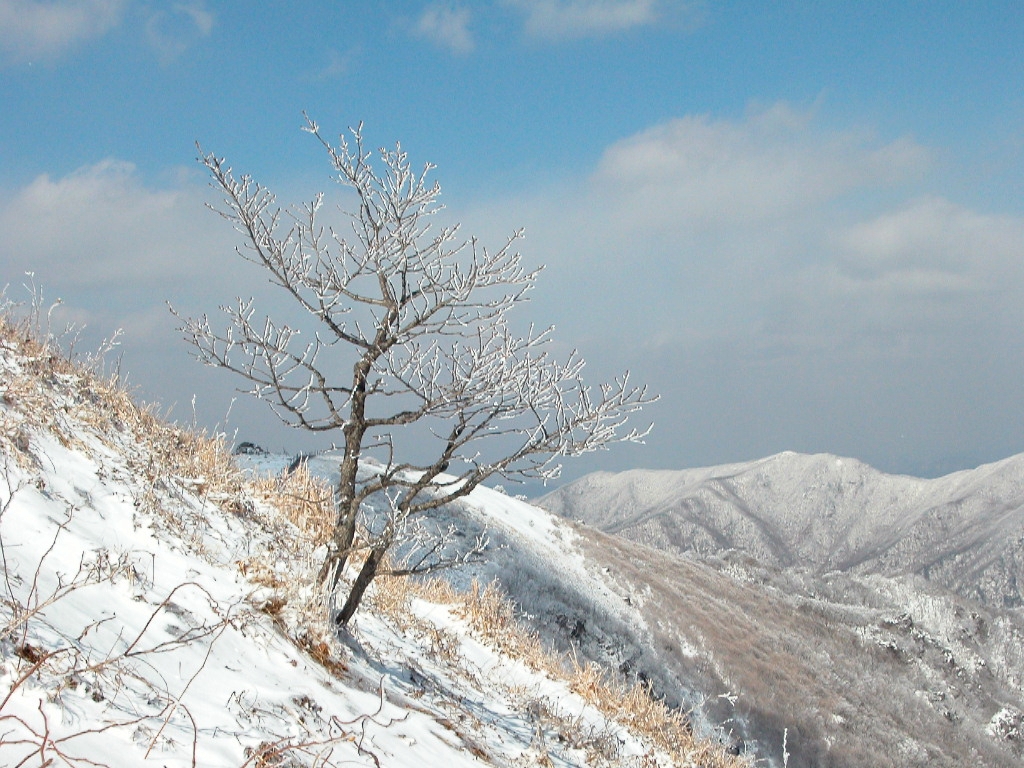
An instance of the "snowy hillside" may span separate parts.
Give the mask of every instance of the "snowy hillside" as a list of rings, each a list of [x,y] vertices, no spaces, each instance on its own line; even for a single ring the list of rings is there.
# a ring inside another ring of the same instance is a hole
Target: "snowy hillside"
[[[795,766],[1015,766],[1021,763],[1024,710],[1024,610],[1011,607],[1021,580],[1018,490],[1024,461],[1021,457],[933,481],[883,475],[857,462],[836,457],[783,454],[757,462],[679,472],[631,472],[590,475],[544,498],[545,507],[604,528],[611,536],[582,524],[579,529],[589,559],[607,563],[609,574],[628,593],[650,630],[647,645],[656,649],[662,685],[671,690],[673,679],[704,701],[698,708],[707,720],[730,723],[734,734],[776,764]],[[1000,600],[990,600],[998,584]]]
[[[822,573],[836,570],[858,574],[919,575],[994,608],[1024,606],[1024,454],[974,469],[931,480],[884,474],[855,460],[832,456],[783,453],[759,461],[684,471],[635,471],[591,474],[543,498],[540,505],[565,516],[670,552],[706,554],[730,550],[745,552],[768,566],[803,567]]]
[[[692,713],[694,727],[764,766],[993,766],[1016,766],[1022,760],[1020,730],[1024,701],[1024,622],[1018,614],[995,611],[909,577],[824,575],[765,566],[736,552],[699,561],[667,554],[584,526],[561,522],[531,506],[489,489],[474,496],[472,504],[450,508],[440,523],[453,522],[469,539],[486,532],[491,542],[486,560],[450,575],[459,584],[470,578],[496,579],[539,634],[582,658],[593,660],[649,685],[670,703]],[[330,476],[335,470],[330,456],[310,460],[310,469]]]
[[[287,480],[245,479],[217,440],[205,440],[162,423],[99,377],[68,364],[54,347],[26,339],[23,327],[2,326],[0,337],[0,550],[3,572],[0,616],[0,764],[51,766],[449,766],[730,765],[720,746],[695,743],[682,716],[649,699],[641,689],[621,687],[582,660],[574,670],[519,628],[498,591],[476,588],[463,595],[440,584],[415,588],[402,580],[382,579],[343,644],[326,632],[312,583],[317,561],[310,478],[304,488],[286,486]],[[551,516],[492,491],[470,499],[476,517],[501,519],[531,544],[537,562],[552,558],[585,581],[583,559]]]

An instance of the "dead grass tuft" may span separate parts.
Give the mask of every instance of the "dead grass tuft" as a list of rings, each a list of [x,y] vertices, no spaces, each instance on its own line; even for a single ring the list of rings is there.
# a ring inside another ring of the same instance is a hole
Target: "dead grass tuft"
[[[342,677],[348,669],[348,665],[337,651],[335,644],[324,638],[315,638],[304,632],[298,638],[298,645],[305,651],[321,666],[336,677]]]
[[[293,471],[274,476],[261,476],[252,478],[250,485],[252,492],[261,500],[273,504],[303,535],[313,547],[325,544],[331,535],[335,520],[333,504],[333,490],[327,481],[311,473],[304,462]]]
[[[521,660],[533,669],[561,676],[565,667],[562,659],[546,648],[538,635],[524,627],[517,619],[514,605],[506,596],[496,581],[482,587],[478,581],[474,579],[468,592],[462,595],[456,610],[487,643],[512,656]]]
[[[416,583],[405,577],[398,577],[387,575],[380,575],[375,578],[371,589],[367,596],[369,602],[378,613],[386,617],[399,627],[404,629],[408,627],[412,618],[409,608],[410,600],[416,595],[417,587]],[[355,573],[361,564],[357,555],[352,569]]]

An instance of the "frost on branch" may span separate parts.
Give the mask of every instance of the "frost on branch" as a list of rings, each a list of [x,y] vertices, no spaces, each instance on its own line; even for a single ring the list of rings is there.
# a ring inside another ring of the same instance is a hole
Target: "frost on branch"
[[[336,621],[346,624],[391,546],[411,529],[406,521],[465,495],[493,474],[514,481],[555,479],[562,459],[603,448],[616,441],[641,441],[648,430],[626,429],[629,415],[654,399],[643,387],[630,385],[628,374],[594,390],[583,381],[584,360],[575,352],[562,362],[549,355],[550,330],[513,333],[507,313],[526,300],[540,270],[527,269],[515,247],[523,234],[517,230],[495,251],[460,235],[458,225],[432,227],[432,218],[441,210],[439,185],[428,181],[432,165],[416,172],[400,145],[373,153],[364,146],[361,125],[332,145],[308,117],[305,129],[322,143],[340,184],[356,193],[343,232],[320,223],[324,194],[299,207],[279,208],[274,195],[247,175],[237,176],[221,157],[200,152],[223,202],[216,210],[243,236],[239,256],[263,269],[271,281],[289,296],[303,329],[259,314],[251,298],[223,307],[227,330],[215,330],[207,316],[184,320],[181,330],[202,362],[235,372],[251,394],[267,402],[285,423],[316,432],[340,431],[343,449],[335,501],[337,520],[320,577],[336,603],[343,570],[354,549],[360,510],[370,496],[384,492],[389,500],[391,523],[365,545],[369,552]],[[365,458],[372,455],[379,464],[367,472]]]

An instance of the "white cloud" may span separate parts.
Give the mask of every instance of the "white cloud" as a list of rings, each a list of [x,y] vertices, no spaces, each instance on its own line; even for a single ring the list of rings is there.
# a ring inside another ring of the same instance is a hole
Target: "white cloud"
[[[824,128],[814,113],[781,104],[733,120],[690,115],[654,126],[607,147],[590,175],[527,199],[497,201],[468,220],[466,227],[497,239],[508,226],[526,226],[528,256],[549,266],[534,298],[539,323],[556,320],[572,342],[643,361],[646,349],[730,349],[744,355],[819,355],[838,359],[856,350],[879,363],[883,345],[910,337],[950,349],[969,345],[972,336],[1000,333],[1016,318],[1024,320],[1024,216],[976,210],[938,194],[922,194],[937,162],[932,151],[908,138],[881,141],[868,132]],[[571,313],[557,306],[571,295]]]
[[[471,16],[468,8],[436,3],[425,8],[415,25],[416,34],[456,54],[466,54],[472,52],[475,46],[474,40],[469,28]]]
[[[508,4],[526,13],[525,26],[528,35],[544,38],[574,38],[606,35],[656,23],[664,18],[667,11],[673,7],[687,4],[662,0],[508,0]]]
[[[1024,247],[1024,229],[1018,217],[980,213],[938,196],[926,196],[914,200],[898,209],[857,224],[841,234],[837,244],[842,250],[844,266],[853,274],[871,278],[889,272],[921,269],[936,270],[951,274],[972,274],[978,281],[977,288],[996,287],[1003,277],[1003,266],[1019,258]]]
[[[829,244],[830,258],[808,268],[790,290],[790,297],[824,328],[835,329],[846,324],[852,332],[870,328],[882,335],[907,334],[942,337],[963,344],[979,325],[1004,326],[1008,317],[1021,317],[1024,294],[1024,217],[975,211],[934,194],[914,199],[898,208],[822,234],[822,242]]]
[[[146,182],[131,163],[110,159],[59,177],[42,174],[22,188],[0,193],[0,289],[9,285],[7,296],[18,303],[27,300],[25,272],[34,272],[34,281],[44,291],[44,307],[59,297],[64,301],[53,315],[53,327],[59,331],[69,320],[85,330],[75,347],[82,354],[94,349],[119,328],[124,331],[114,357],[109,358],[139,397],[169,407],[177,403],[174,415],[187,419],[191,416],[190,394],[198,393],[198,411],[204,424],[222,423],[237,384],[229,377],[213,374],[191,359],[167,305],[168,300],[185,314],[216,313],[216,306],[236,295],[260,295],[267,283],[255,268],[249,270],[233,252],[240,239],[227,222],[203,206],[210,192],[204,182],[195,182],[191,172],[183,170],[175,181],[159,185]],[[260,425],[258,434],[277,435],[272,419],[251,415],[260,412],[249,405],[235,410]]]
[[[44,174],[13,194],[0,209],[0,231],[5,232],[0,248],[0,259],[17,274],[31,270],[47,285],[94,287],[108,285],[156,286],[169,279],[191,279],[207,267],[213,243],[222,243],[216,215],[204,216],[202,191],[183,186],[167,189],[153,189],[143,184],[133,164],[109,159],[56,179]]]
[[[714,120],[707,116],[688,116],[660,124],[608,147],[592,180],[605,190],[603,194],[616,198],[626,219],[636,226],[661,226],[674,222],[690,228],[774,220],[836,197],[854,188],[887,186],[921,174],[930,165],[928,150],[906,138],[879,145],[857,132],[823,132],[815,127],[812,112],[800,112],[783,103],[749,115],[744,121]]]
[[[53,0],[46,2],[35,0],[0,0],[0,51],[15,60],[28,60],[34,57],[52,58],[61,55],[80,42],[101,36],[120,23],[127,0]]]

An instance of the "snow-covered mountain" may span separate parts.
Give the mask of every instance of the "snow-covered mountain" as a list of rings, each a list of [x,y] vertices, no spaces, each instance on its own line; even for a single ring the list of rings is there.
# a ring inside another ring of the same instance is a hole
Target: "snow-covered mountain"
[[[934,480],[887,476],[851,459],[786,453],[756,462],[676,472],[636,471],[590,475],[543,498],[540,505],[581,522],[588,558],[605,563],[644,618],[659,666],[652,673],[669,690],[670,676],[703,693],[704,717],[731,724],[737,737],[757,744],[760,755],[794,766],[1020,765],[1024,700],[1024,610],[1020,609],[1023,457]]]
[[[757,461],[686,471],[635,471],[591,474],[542,498],[540,505],[561,515],[672,553],[712,554],[730,550],[746,553],[763,564],[780,568],[805,568],[817,573],[836,571],[857,574],[918,575],[995,609],[1024,606],[1024,454],[936,479],[887,475],[853,459],[787,452]]]

